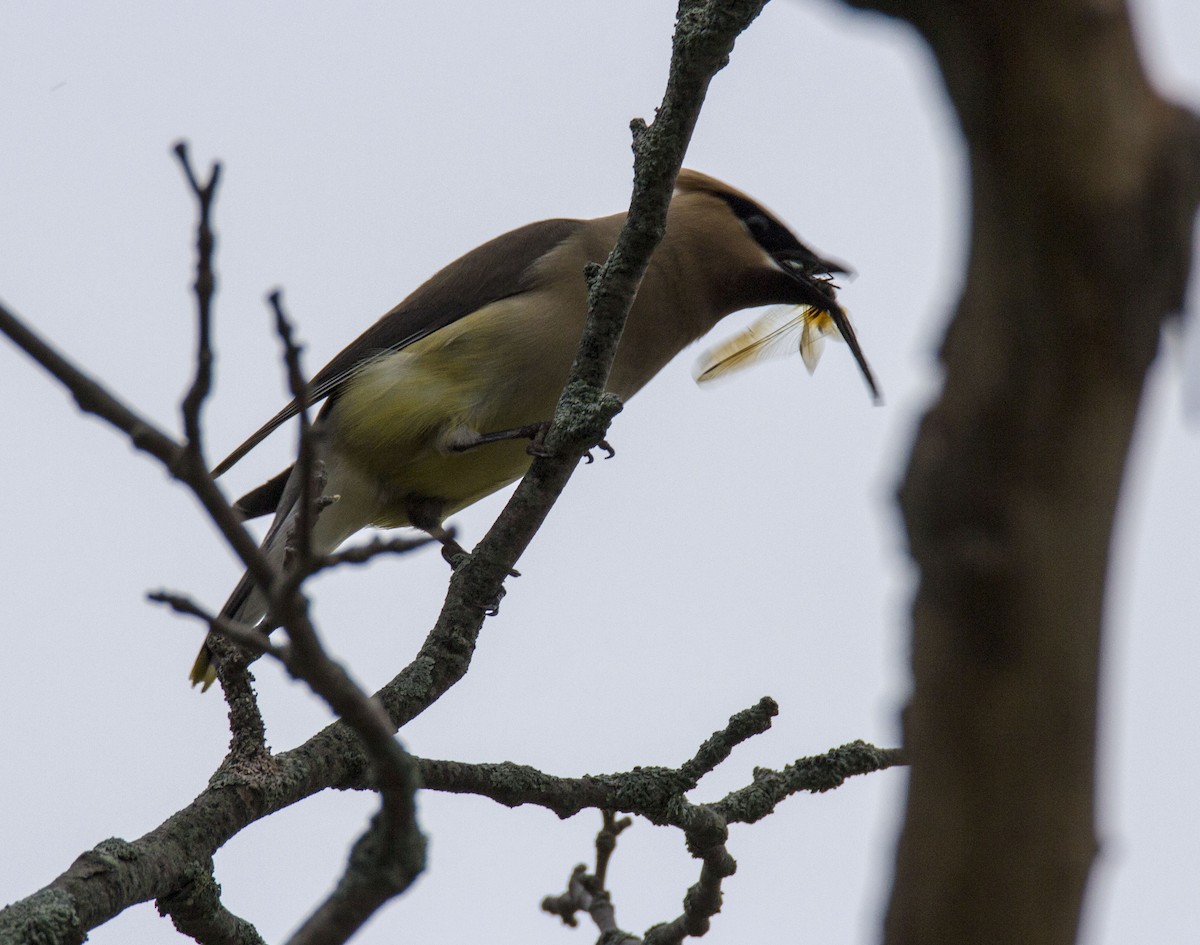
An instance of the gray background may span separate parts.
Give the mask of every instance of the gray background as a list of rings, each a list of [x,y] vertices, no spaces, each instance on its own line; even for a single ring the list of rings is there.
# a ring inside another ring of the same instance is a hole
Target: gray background
[[[687,351],[626,408],[610,432],[618,458],[581,469],[529,552],[497,618],[487,622],[470,676],[402,734],[417,754],[474,761],[515,760],[567,775],[680,762],[733,712],[770,693],[783,707],[774,730],[742,748],[692,796],[711,799],[747,781],[754,764],[775,766],[858,737],[893,745],[906,684],[906,614],[913,579],[892,499],[916,419],[938,383],[934,352],[960,281],[966,226],[962,145],[927,52],[908,29],[828,3],[773,3],[739,42],[730,67],[716,79],[686,162],[754,194],[815,247],[858,269],[842,295],[886,392],[886,407],[872,407],[846,348],[832,344],[813,379],[794,356],[700,391]],[[215,461],[274,412],[286,397],[263,293],[282,285],[314,369],[437,268],[483,240],[535,218],[602,215],[626,207],[630,183],[629,119],[652,116],[665,80],[674,3],[444,2],[436,4],[4,3],[5,53],[0,62],[0,295],[64,350],[156,421],[174,426],[191,367],[192,206],[168,147],[187,136],[198,162],[226,162],[219,206],[218,388],[206,415]],[[139,837],[199,791],[226,748],[224,704],[185,685],[200,629],[144,602],[144,591],[168,586],[218,607],[240,570],[188,495],[97,420],[81,419],[61,389],[7,344],[0,344],[0,496],[5,683],[0,688],[0,902],[32,893],[104,837]],[[1200,769],[1195,758],[1200,451],[1196,412],[1200,339],[1169,338],[1151,379],[1117,534],[1105,666],[1099,855],[1086,918],[1087,943],[1184,942],[1200,923]],[[867,942],[877,935],[905,775],[888,771],[825,796],[792,798],[766,824],[733,829],[729,848],[738,861],[712,941]],[[592,942],[593,930],[564,930],[536,908],[590,852],[598,814],[560,823],[548,812],[424,793],[419,812],[431,839],[429,872],[363,930],[361,943],[410,939]],[[245,830],[216,857],[226,903],[279,941],[328,889],[375,800],[330,792]],[[382,684],[412,655],[442,601],[447,572],[436,552],[325,576],[311,588],[328,643],[367,688]],[[676,833],[641,823],[623,836],[609,875],[621,924],[636,931],[673,915],[697,874]],[[1200,102],[1200,8],[1191,0],[1142,0],[1132,5],[1151,73],[1194,107]],[[290,748],[328,720],[323,706],[265,662],[256,671],[273,747]],[[96,944],[172,941],[175,933],[144,904],[91,935]],[[232,494],[281,469],[294,443],[280,432],[228,477]],[[454,517],[467,543],[479,538],[504,496]]]

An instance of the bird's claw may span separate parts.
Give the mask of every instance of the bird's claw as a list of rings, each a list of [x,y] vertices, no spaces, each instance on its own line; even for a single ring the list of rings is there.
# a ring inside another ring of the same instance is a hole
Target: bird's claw
[[[545,445],[546,438],[550,428],[551,423],[547,421],[537,425],[536,431],[530,438],[531,442],[527,447],[526,452],[533,457],[545,458],[552,455]]]
[[[615,450],[607,441],[602,439],[595,446],[606,453],[605,459],[611,459],[615,454]],[[595,459],[590,450],[584,454],[587,464],[593,463]]]
[[[469,553],[460,545],[456,542],[443,542],[441,549],[441,554],[445,561],[455,570],[470,557]]]
[[[474,604],[482,609],[486,617],[493,617],[497,615],[499,611],[500,602],[506,594],[505,588],[501,586],[493,600],[486,602],[475,601]]]
[[[454,571],[471,559],[471,553],[455,542],[451,543],[443,543],[441,550],[442,556]],[[522,573],[514,568],[507,571],[509,577],[518,578]]]

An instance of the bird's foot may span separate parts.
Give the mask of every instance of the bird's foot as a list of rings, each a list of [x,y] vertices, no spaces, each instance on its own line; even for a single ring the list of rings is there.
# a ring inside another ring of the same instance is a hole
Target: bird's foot
[[[602,439],[597,443],[595,448],[602,450],[606,454],[604,459],[612,459],[615,455],[615,450],[606,440]],[[590,449],[583,454],[587,464],[593,463],[595,458]]]
[[[538,430],[531,439],[531,442],[527,448],[526,452],[531,456],[543,458],[550,457],[551,453],[547,448],[545,443],[547,435],[550,429],[551,423],[547,421],[540,424]]]
[[[470,558],[471,554],[449,535],[430,534],[442,543],[441,554],[451,567],[455,571]],[[520,577],[521,573],[515,569],[508,569],[508,575],[512,577]],[[481,604],[484,608],[487,612],[487,606]],[[498,600],[494,606],[498,607]]]
[[[506,593],[506,589],[502,586],[498,589],[494,598],[485,602],[476,601],[475,604],[481,608],[486,616],[491,617],[496,616],[499,611],[500,603]]]
[[[447,536],[434,534],[433,537],[441,542],[441,555],[454,570],[470,557],[470,553],[451,537]]]
[[[528,454],[535,457],[546,458],[552,456],[553,452],[546,445],[546,439],[551,426],[550,420],[487,434],[479,434],[463,430],[449,440],[447,447],[451,452],[465,452],[487,444],[513,439],[527,439],[531,441],[527,449]],[[606,458],[612,458],[615,454],[614,448],[605,440],[601,439],[595,446],[606,454]],[[594,462],[590,449],[584,455],[588,463]]]

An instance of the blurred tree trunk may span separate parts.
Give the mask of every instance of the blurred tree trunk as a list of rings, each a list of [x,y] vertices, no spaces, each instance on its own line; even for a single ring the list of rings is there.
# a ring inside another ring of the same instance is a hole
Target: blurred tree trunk
[[[1104,600],[1114,514],[1141,396],[1163,322],[1182,306],[1200,178],[1200,135],[1195,117],[1159,98],[1141,69],[1125,4],[1116,0],[850,0],[910,20],[930,43],[960,121],[969,154],[972,208],[971,247],[966,283],[941,351],[945,388],[919,429],[899,498],[921,579],[913,610],[913,695],[905,716],[905,745],[913,768],[886,929],[888,943],[1068,943],[1075,940],[1093,853],[1096,713]]]

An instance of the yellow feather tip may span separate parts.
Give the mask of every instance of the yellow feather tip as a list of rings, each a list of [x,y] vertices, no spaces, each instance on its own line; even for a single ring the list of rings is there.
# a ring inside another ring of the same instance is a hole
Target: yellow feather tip
[[[208,648],[204,645],[198,655],[189,674],[189,679],[193,687],[200,685],[202,693],[207,691],[216,680],[217,676],[215,667],[212,663]]]
[[[819,361],[826,336],[840,337],[835,324],[828,312],[808,306],[780,306],[769,310],[740,332],[704,352],[697,361],[692,374],[697,382],[703,384],[766,359],[798,350],[806,367],[811,375]]]

